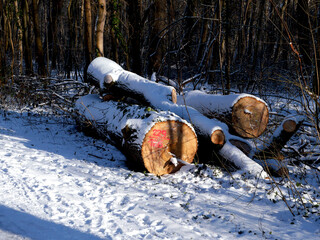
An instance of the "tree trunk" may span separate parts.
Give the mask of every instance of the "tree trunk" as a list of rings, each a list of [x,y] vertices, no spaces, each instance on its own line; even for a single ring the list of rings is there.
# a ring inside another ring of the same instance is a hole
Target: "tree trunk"
[[[164,30],[166,26],[166,18],[167,4],[166,0],[157,0],[155,1],[154,2],[154,7],[152,23],[152,27],[150,39],[151,43],[150,44],[150,49],[149,51],[150,55],[150,60],[149,73],[156,72],[158,72],[162,64],[163,59],[165,51],[165,38],[166,38],[163,33],[162,30]]]
[[[265,130],[267,126],[269,117],[269,112],[267,104],[262,100],[252,95],[244,94],[234,94],[226,96],[224,95],[213,95],[196,90],[185,93],[183,97],[178,97],[178,104],[185,104],[196,109],[201,113],[210,118],[215,118],[227,124],[232,132],[244,138],[255,138],[261,135]]]
[[[0,52],[0,82],[2,86],[3,82],[3,81],[5,77],[5,67],[6,61],[5,57],[6,53],[5,48],[5,38],[6,34],[5,27],[5,23],[4,18],[5,10],[3,7],[3,2],[4,1],[0,0],[0,14],[1,12],[0,21],[0,29],[2,33],[1,32],[0,39],[0,45],[2,48],[2,50]]]
[[[104,47],[103,43],[104,39],[103,35],[104,33],[104,29],[106,17],[106,1],[104,0],[99,0],[98,9],[99,7],[98,20],[96,33],[96,37],[97,53],[98,51],[97,56],[99,57],[103,57],[104,55]]]
[[[309,14],[308,0],[298,0],[297,8],[296,13],[297,18],[296,20],[297,24],[298,44],[299,44],[300,54],[302,55],[302,59],[305,64],[309,65],[313,62],[311,62],[310,51],[310,30],[308,18],[310,13]]]
[[[260,54],[259,53],[261,46],[261,37],[263,28],[263,24],[262,22],[264,13],[265,5],[265,1],[260,1],[259,4],[258,12],[257,27],[255,39],[254,48],[253,59],[252,70],[253,74],[255,72],[258,65],[260,65],[257,63],[261,60],[259,57]]]
[[[146,108],[136,105],[131,106],[123,103],[110,101],[104,102],[96,95],[88,95],[79,99],[76,103],[76,108],[79,112],[78,118],[80,118],[80,122],[85,123],[97,132],[100,137],[109,139],[125,153],[129,162],[137,168],[143,168],[156,175],[162,175],[172,173],[180,169],[184,165],[182,161],[191,163],[197,150],[197,138],[195,132],[189,124],[174,114],[166,112],[159,112],[151,111]]]
[[[118,2],[114,0],[110,1],[110,11],[111,11],[110,15],[111,39],[111,57],[117,62],[119,62],[119,41],[118,37],[119,25],[118,6],[119,8]]]
[[[186,55],[187,59],[188,57],[188,61],[191,66],[194,65],[195,61],[194,56],[192,42],[193,32],[195,31],[196,27],[195,25],[196,21],[194,17],[195,17],[197,8],[199,4],[199,0],[187,0],[184,16],[186,18],[184,26],[184,30],[185,34],[184,39],[184,44],[182,44],[187,46],[185,47]]]
[[[40,74],[42,76],[46,76],[46,72],[45,61],[44,53],[41,39],[41,35],[39,17],[39,4],[37,0],[32,0],[33,12],[32,16],[33,16],[34,28],[36,47],[36,52],[38,68],[38,74]]]
[[[23,40],[24,54],[23,52],[24,57],[25,67],[25,71],[26,75],[29,75],[33,73],[32,54],[31,48],[30,46],[29,25],[29,8],[28,1],[26,0],[22,0],[22,12],[23,16],[22,21],[23,27],[22,25],[23,35]]]
[[[86,70],[92,60],[92,26],[91,7],[91,0],[85,0],[85,6],[84,4],[85,10],[85,71],[84,69],[85,75],[85,81],[87,81],[87,79]]]
[[[130,63],[131,71],[136,72],[134,73],[141,74],[142,72],[141,45],[142,39],[141,41],[142,33],[142,26],[143,28],[141,13],[142,15],[142,0],[131,0],[127,3],[129,4],[128,8],[129,26],[129,55],[131,59]]]
[[[226,55],[225,62],[226,60],[225,67],[225,71],[226,87],[226,92],[225,90],[224,94],[230,94],[231,84],[230,74],[231,68],[231,45],[231,10],[230,1],[232,0],[227,0],[225,4],[226,4],[225,23],[225,39],[226,51]]]
[[[19,58],[19,74],[21,75],[23,71],[23,47],[22,38],[23,40],[22,26],[20,16],[18,2],[17,0],[14,1],[15,8],[15,12],[17,20],[18,36],[18,40]]]
[[[52,69],[56,69],[57,68],[58,48],[58,21],[60,17],[63,8],[63,4],[64,0],[60,0],[56,1],[52,1],[52,14],[51,21],[49,21],[49,29],[50,38],[49,36],[51,48],[52,49],[51,56],[51,67]]]

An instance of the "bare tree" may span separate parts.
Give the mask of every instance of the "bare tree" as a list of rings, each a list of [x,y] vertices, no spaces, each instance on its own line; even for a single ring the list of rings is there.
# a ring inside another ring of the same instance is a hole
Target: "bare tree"
[[[130,67],[132,71],[138,74],[142,73],[141,47],[142,27],[143,27],[142,20],[142,0],[131,0],[128,2],[129,32],[129,55],[131,59],[130,63]]]
[[[52,8],[51,15],[49,19],[49,41],[51,46],[50,48],[52,49],[51,54],[51,61],[52,63],[51,68],[56,70],[57,66],[58,48],[59,37],[58,39],[58,23],[59,23],[63,7],[64,1],[65,0],[56,0],[58,1],[54,1],[49,5],[53,7]]]
[[[28,75],[33,74],[32,53],[30,40],[29,31],[29,6],[28,0],[22,0],[22,21],[23,41],[23,47],[24,53],[23,51],[25,66],[25,73]]]
[[[0,0],[0,14],[1,12],[0,19],[0,33],[1,31],[0,40],[0,47],[1,45],[3,49],[0,52],[0,83],[2,83],[5,75],[5,60],[6,62],[5,55],[5,47],[4,49],[5,43],[5,38],[6,34],[5,27],[4,15],[3,0]]]
[[[152,19],[153,21],[151,22],[152,26],[151,30],[149,52],[150,55],[149,72],[157,72],[162,64],[162,62],[165,52],[165,32],[162,31],[166,28],[167,6],[167,2],[164,0],[155,0],[154,3],[154,7],[152,15]]]
[[[91,4],[91,0],[85,0],[85,5],[84,3],[85,11],[85,68],[84,72],[86,73],[86,71],[87,68],[92,60],[92,23]],[[86,75],[85,73],[85,81],[86,79]]]
[[[22,37],[23,39],[22,26],[19,11],[18,1],[16,0],[14,1],[15,9],[15,13],[17,21],[18,35],[18,40],[19,58],[19,74],[22,74],[23,70],[23,46]]]
[[[308,0],[298,0],[296,16],[297,27],[298,41],[300,52],[302,55],[302,59],[305,64],[309,65],[311,64],[310,51],[310,42],[309,44],[310,38],[310,28],[308,20],[309,11]]]
[[[43,48],[42,44],[40,27],[39,16],[39,2],[36,0],[32,0],[32,10],[33,8],[32,14],[34,26],[33,27],[35,36],[36,46],[36,52],[38,68],[38,72],[41,76],[45,76],[46,74],[45,60]]]
[[[106,1],[104,0],[99,0],[98,6],[99,10],[98,15],[98,21],[96,31],[96,38],[97,52],[97,56],[104,56],[104,48],[103,44],[104,40],[103,33],[104,35],[104,29],[106,17]]]

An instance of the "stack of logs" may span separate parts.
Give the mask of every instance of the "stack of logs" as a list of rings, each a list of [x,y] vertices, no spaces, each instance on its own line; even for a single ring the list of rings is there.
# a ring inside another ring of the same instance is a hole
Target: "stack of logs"
[[[168,174],[178,170],[184,165],[192,162],[197,152],[207,154],[207,159],[212,152],[241,169],[257,176],[267,177],[266,169],[273,169],[273,172],[286,173],[286,168],[279,164],[269,164],[265,160],[276,156],[302,123],[301,119],[290,118],[284,121],[276,131],[270,141],[262,149],[254,151],[245,139],[259,137],[266,129],[269,118],[269,112],[267,104],[261,99],[249,94],[217,95],[207,94],[200,91],[191,91],[178,96],[174,87],[161,84],[144,78],[131,72],[124,70],[121,66],[109,59],[100,57],[93,60],[86,71],[90,83],[100,88],[100,95],[89,95],[81,98],[75,103],[78,111],[78,121],[81,125],[94,130],[100,137],[109,139],[125,153],[128,159],[132,164],[145,169],[151,173],[158,175]],[[263,161],[255,161],[251,159],[263,159]]]

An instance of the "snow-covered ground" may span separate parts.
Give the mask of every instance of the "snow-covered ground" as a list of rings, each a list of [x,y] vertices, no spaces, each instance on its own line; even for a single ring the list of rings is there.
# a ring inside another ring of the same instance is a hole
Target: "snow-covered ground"
[[[231,175],[217,168],[200,165],[183,167],[179,172],[159,178],[150,174],[130,171],[125,164],[125,157],[112,145],[86,136],[77,130],[73,120],[56,117],[6,111],[1,111],[0,119],[0,239],[78,239],[203,239],[320,239],[320,202],[319,171],[309,169],[303,170],[290,166],[293,182],[281,181],[277,187],[270,180],[254,179],[236,172]],[[299,199],[304,200],[305,208],[300,204]],[[282,193],[287,201],[282,201]],[[292,210],[291,214],[286,203]]]

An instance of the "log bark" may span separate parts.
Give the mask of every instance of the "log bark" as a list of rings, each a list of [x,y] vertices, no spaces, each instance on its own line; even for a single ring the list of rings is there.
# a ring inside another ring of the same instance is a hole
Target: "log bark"
[[[249,143],[244,140],[236,139],[229,139],[229,142],[233,145],[235,146],[242,151],[245,155],[250,156],[252,149],[252,148]]]
[[[151,104],[149,100],[155,98],[159,101],[168,101],[176,103],[177,99],[176,95],[176,91],[173,87],[165,86],[161,84],[150,81],[136,74],[126,71],[119,65],[113,61],[109,59],[101,57],[98,57],[91,62],[88,68],[87,72],[88,80],[93,84],[99,87],[102,93],[111,92],[115,95],[129,96],[136,98],[142,103],[148,106]]]
[[[261,135],[265,130],[267,126],[269,118],[269,112],[267,104],[263,100],[252,95],[246,94],[220,95],[213,95],[196,90],[185,93],[184,96],[178,96],[178,104],[186,104],[196,109],[201,113],[210,118],[215,118],[227,124],[233,134],[235,134],[245,138],[255,138]]]
[[[190,164],[193,160],[197,149],[197,137],[191,125],[176,115],[169,112],[158,112],[136,105],[130,105],[120,102],[109,101],[107,102],[102,102],[98,95],[88,95],[79,99],[76,103],[76,109],[79,111],[78,118],[83,127],[85,123],[93,129],[100,137],[109,139],[125,153],[127,157],[132,163],[140,168],[144,168],[155,175],[160,175],[172,173],[180,169],[184,161]],[[183,160],[177,164],[177,159]]]

